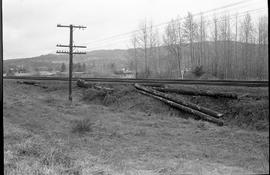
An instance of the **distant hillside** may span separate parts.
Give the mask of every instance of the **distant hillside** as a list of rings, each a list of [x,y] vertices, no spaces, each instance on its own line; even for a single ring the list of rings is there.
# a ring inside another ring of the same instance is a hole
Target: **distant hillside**
[[[48,54],[47,55],[43,55],[35,57],[29,58],[14,59],[4,60],[4,72],[6,71],[11,67],[22,66],[30,71],[32,71],[36,68],[41,67],[47,67],[52,69],[56,69],[60,67],[62,63],[68,64],[69,62],[69,57],[68,55]],[[87,52],[87,54],[83,55],[74,55],[73,60],[74,63],[84,63],[88,66],[95,65],[100,65],[105,64],[114,63],[120,67],[124,65],[126,61],[127,57],[127,51],[125,50],[97,50],[95,51]]]

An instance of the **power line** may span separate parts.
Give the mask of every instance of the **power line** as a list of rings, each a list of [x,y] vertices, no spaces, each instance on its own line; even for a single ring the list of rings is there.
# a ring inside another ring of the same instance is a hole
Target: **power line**
[[[117,43],[129,41],[131,39],[129,38],[123,38],[120,40],[109,43],[104,44],[99,46],[93,47],[90,48],[89,51],[94,50],[101,48],[105,48],[104,47],[113,45]],[[230,17],[228,20],[230,20],[237,16],[238,15],[239,18],[243,17],[247,14],[243,13],[241,13],[239,14],[231,16]],[[223,21],[227,20],[228,19],[220,19],[216,21],[219,23]],[[252,12],[252,14],[256,13],[260,13],[260,11],[254,11],[256,12]],[[210,24],[210,22],[207,23]],[[212,21],[211,23],[213,23]]]
[[[193,17],[195,16],[204,14],[219,10],[226,8],[232,7],[240,4],[246,3],[254,0],[243,0],[235,3],[234,3],[223,6],[216,8],[212,9],[202,12],[194,14]],[[92,43],[94,43],[100,41],[104,41],[108,40],[112,38],[128,35],[141,31],[139,30],[135,30],[133,31],[132,31],[120,34],[115,35],[105,38],[93,41],[87,43],[83,43],[86,45]],[[154,27],[155,27],[163,25],[170,23],[170,21],[165,22],[161,23],[151,26]]]
[[[218,23],[223,21],[228,20],[234,19],[234,17],[238,16],[239,18],[244,16],[248,13],[251,14],[263,12],[262,10],[264,10],[264,8],[260,8],[258,9],[254,9],[242,12],[235,15],[232,15],[228,18],[230,19],[219,19],[215,22],[219,22]],[[126,41],[130,40],[130,37],[124,37],[126,38],[121,38],[120,40],[120,38],[116,41],[109,43],[102,44],[102,45],[89,48],[89,50],[92,50],[105,47],[105,46],[109,46],[117,43]],[[209,24],[213,23],[212,21],[210,22],[207,23]]]
[[[117,37],[113,38],[115,39],[111,38],[112,39],[108,38],[106,40],[102,40],[98,42],[92,43],[96,45],[96,43],[104,43],[108,41],[109,40],[118,40],[121,38],[131,37],[129,36],[123,35],[118,37],[116,38]],[[222,16],[226,14],[228,14],[228,12],[226,11],[222,11],[221,13],[217,14],[210,14],[206,16],[203,17],[205,18],[210,17],[212,15],[218,16]],[[253,11],[253,8],[252,10],[244,11],[244,13]],[[163,26],[159,25],[161,26],[157,26],[155,27],[156,29],[160,27],[165,27]],[[184,18],[179,19],[177,20],[182,20],[186,19],[186,17]],[[262,7],[261,9],[263,9]],[[256,10],[258,10],[257,8]]]

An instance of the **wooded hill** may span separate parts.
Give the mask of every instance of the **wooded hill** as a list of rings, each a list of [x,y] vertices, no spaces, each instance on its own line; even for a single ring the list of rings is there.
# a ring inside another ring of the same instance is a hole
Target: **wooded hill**
[[[75,55],[73,60],[74,64],[80,63],[86,65],[86,69],[89,70],[89,69],[101,71],[103,66],[105,70],[107,66],[108,67],[114,67],[115,69],[119,69],[127,64],[126,62],[127,58],[126,54],[127,54],[126,50],[96,50],[98,51],[87,52],[87,54],[83,55]],[[60,71],[62,64],[65,64],[68,69],[69,60],[69,56],[67,55],[51,54],[29,58],[25,58],[15,59],[4,60],[4,74],[10,68],[19,67],[23,67],[29,72],[33,71],[37,68],[42,67],[46,67],[53,70],[58,70]]]

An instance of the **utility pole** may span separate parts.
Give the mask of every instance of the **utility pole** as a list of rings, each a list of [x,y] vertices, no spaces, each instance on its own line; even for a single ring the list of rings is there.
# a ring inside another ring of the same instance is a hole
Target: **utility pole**
[[[56,53],[60,53],[69,54],[69,100],[72,101],[72,75],[73,59],[73,54],[86,54],[86,52],[73,52],[73,48],[86,48],[86,46],[77,46],[73,45],[73,29],[76,28],[83,29],[87,27],[83,26],[67,25],[62,25],[58,24],[57,27],[65,27],[70,29],[70,40],[69,45],[55,45],[58,47],[69,47],[69,51],[61,51],[57,50]]]

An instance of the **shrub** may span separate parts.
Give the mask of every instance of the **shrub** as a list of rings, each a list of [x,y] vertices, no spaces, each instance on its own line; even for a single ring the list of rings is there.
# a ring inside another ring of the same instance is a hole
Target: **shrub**
[[[100,90],[92,89],[94,88],[91,88],[87,89],[85,92],[84,90],[83,96],[83,100],[87,101],[91,101],[95,99],[98,99],[103,100],[105,97],[106,96],[106,92]]]
[[[116,101],[117,103],[118,98],[117,97],[113,95],[107,94],[104,99],[103,102],[104,105],[107,106],[108,106],[115,103]]]
[[[201,76],[205,73],[203,69],[203,68],[202,64],[201,66],[196,66],[194,70],[192,72],[196,77],[200,77]]]
[[[73,121],[72,132],[75,133],[84,134],[82,133],[90,132],[92,131],[92,127],[93,123],[89,120],[91,119],[84,119],[82,120],[77,120]]]
[[[197,129],[198,128],[202,130],[207,130],[207,127],[204,122],[200,121],[197,125]]]

